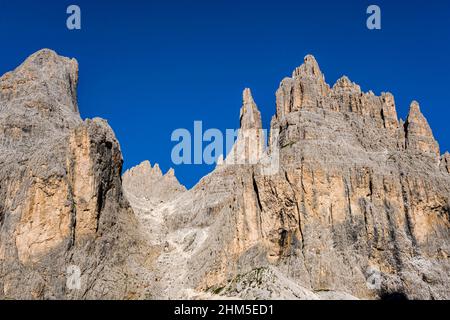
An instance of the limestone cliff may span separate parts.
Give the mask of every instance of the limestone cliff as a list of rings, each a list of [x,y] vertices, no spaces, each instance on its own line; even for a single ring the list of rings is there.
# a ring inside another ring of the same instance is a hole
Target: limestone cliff
[[[229,154],[192,189],[187,190],[178,182],[172,169],[165,174],[146,161],[122,174],[122,157],[119,144],[105,120],[80,120],[76,95],[78,65],[76,61],[61,57],[49,50],[40,50],[15,70],[0,77],[0,299],[18,298],[47,299],[53,298],[76,299],[112,298],[123,299],[161,298],[200,298],[379,299],[395,293],[411,298],[450,299],[450,157],[448,152],[441,156],[438,144],[417,102],[413,102],[406,122],[399,120],[393,95],[366,93],[345,75],[332,86],[327,84],[317,61],[310,54],[291,76],[283,79],[276,93],[276,111],[271,123],[268,148],[264,146],[261,115],[249,89],[244,90],[237,141]],[[80,267],[81,287],[73,290],[67,286],[67,269],[72,266]]]
[[[410,298],[441,299],[450,297],[449,283],[450,269],[449,259],[450,241],[449,227],[450,179],[448,172],[448,153],[439,158],[439,147],[417,103],[413,102],[406,122],[398,121],[394,97],[389,92],[378,96],[362,92],[358,85],[343,76],[332,88],[328,85],[314,57],[306,56],[304,64],[293,72],[293,76],[282,81],[276,95],[276,114],[271,122],[270,148],[259,149],[259,137],[254,135],[245,144],[246,135],[242,132],[228,158],[193,188],[179,195],[170,202],[152,208],[154,216],[159,216],[166,228],[159,228],[165,246],[156,263],[157,282],[152,290],[160,297],[191,297],[290,298],[313,299],[382,298],[396,293]],[[261,127],[261,118],[250,92],[247,88],[243,95],[243,106],[241,110],[241,132]],[[255,156],[262,159],[278,152],[278,170],[267,173],[260,161],[226,161]],[[171,266],[177,266],[177,271],[166,273]],[[254,146],[253,153],[248,151],[248,146]]]
[[[82,121],[78,113],[76,90],[78,79],[78,65],[76,61],[61,57],[51,50],[41,50],[31,56],[14,71],[0,77],[0,298],[9,299],[24,298],[28,299],[73,298],[82,299],[105,298],[135,298],[145,295],[146,280],[136,274],[136,269],[145,267],[143,243],[136,231],[138,226],[132,210],[122,194],[121,179],[122,158],[119,144],[106,121],[99,119]],[[66,284],[72,265],[81,271],[80,287],[72,291]]]

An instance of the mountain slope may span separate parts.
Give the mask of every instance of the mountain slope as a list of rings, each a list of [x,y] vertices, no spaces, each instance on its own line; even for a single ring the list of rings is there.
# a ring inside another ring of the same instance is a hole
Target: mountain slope
[[[258,149],[258,135],[246,145],[244,131],[261,128],[261,118],[249,90],[244,91],[241,113],[241,135],[227,159],[194,187],[160,206],[152,207],[153,215],[159,216],[166,226],[160,238],[167,239],[164,250],[155,266],[162,276],[153,289],[159,297],[205,297],[204,293],[243,298],[379,298],[399,293],[410,298],[437,299],[449,298],[449,212],[450,178],[448,171],[448,153],[441,158],[438,146],[417,102],[413,102],[406,122],[397,119],[394,97],[387,92],[379,96],[361,91],[358,85],[343,76],[332,88],[327,84],[314,57],[307,56],[303,65],[296,69],[291,77],[283,80],[276,94],[277,102],[276,114],[272,119],[270,148],[264,152]],[[261,161],[256,164],[238,164],[249,155],[248,146],[257,146],[253,151]],[[278,159],[276,171],[266,171],[266,157]],[[177,273],[166,273],[174,267]]]
[[[105,121],[100,119],[82,121],[79,115],[76,97],[76,87],[78,79],[78,65],[76,61],[58,56],[55,52],[45,49],[34,54],[15,70],[0,77],[0,299],[35,299],[72,298],[81,299],[104,298],[132,298],[144,296],[147,282],[142,275],[141,267],[145,269],[147,246],[137,231],[138,226],[132,210],[122,194],[121,179],[122,158],[119,145],[111,129]],[[74,282],[75,289],[66,285],[74,270],[80,272],[79,286]]]
[[[192,189],[187,190],[178,181],[173,170],[163,174],[157,165],[144,162],[122,174],[122,157],[119,144],[105,119],[80,119],[76,96],[78,65],[75,60],[61,57],[51,50],[44,49],[34,54],[15,70],[4,75],[0,79],[0,299],[113,299],[234,298],[257,299],[379,299],[393,294],[422,299],[450,299],[450,232],[450,154],[442,155],[418,103],[413,101],[406,122],[398,119],[393,95],[386,93],[379,96],[362,92],[358,85],[343,76],[332,87],[327,84],[316,60],[311,56],[305,57],[304,64],[281,82],[276,94],[276,112],[272,119],[268,147],[264,148],[261,115],[249,89],[244,90],[240,119],[241,130],[230,153]],[[79,287],[71,283],[74,268],[80,271]]]

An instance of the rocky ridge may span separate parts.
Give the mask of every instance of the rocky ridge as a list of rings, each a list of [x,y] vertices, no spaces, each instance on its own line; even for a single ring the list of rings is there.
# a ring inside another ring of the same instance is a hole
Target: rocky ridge
[[[413,102],[405,122],[398,120],[393,94],[385,93],[379,96],[361,91],[360,87],[344,76],[332,87],[328,85],[314,57],[306,56],[303,65],[296,69],[291,77],[283,80],[276,94],[277,102],[276,113],[271,122],[270,148],[263,150],[259,147],[259,136],[246,135],[243,131],[261,128],[261,117],[250,91],[244,90],[240,119],[242,132],[226,160],[192,189],[184,192],[162,207],[153,208],[164,221],[163,239],[168,239],[156,266],[161,275],[153,290],[158,296],[183,298],[234,297],[255,299],[280,298],[319,299],[380,298],[395,294],[410,298],[433,299],[448,298],[449,262],[449,204],[450,178],[448,174],[448,153],[441,157],[439,147],[417,102]],[[262,163],[227,161],[256,155],[260,160],[276,151],[280,154],[278,172],[265,173]],[[175,264],[181,270],[175,274],[163,272]],[[377,286],[369,285],[375,276]],[[253,145],[253,152],[246,150]]]
[[[398,119],[393,95],[367,93],[345,76],[329,87],[316,60],[310,54],[290,77],[283,79],[276,93],[276,112],[271,122],[269,147],[265,147],[260,113],[249,89],[244,90],[238,138],[230,154],[194,187],[188,191],[177,181],[173,169],[163,175],[157,164],[152,167],[147,161],[121,175],[122,157],[118,143],[106,121],[99,119],[82,121],[79,115],[76,94],[78,64],[73,60],[61,57],[46,48],[34,54],[15,70],[0,77],[0,298],[135,299],[153,298],[338,299],[379,299],[397,293],[409,298],[449,299],[450,156],[447,152],[443,156],[417,101],[413,102],[405,122]],[[72,290],[66,285],[68,266],[78,266],[81,272],[80,289]]]
[[[76,88],[78,80],[78,65],[76,60],[61,57],[51,50],[45,49],[34,54],[15,70],[4,75],[0,79],[0,299],[49,299],[140,298],[149,296],[145,289],[148,285],[144,271],[148,265],[147,256],[151,254],[137,232],[140,227],[128,202],[123,196],[121,183],[122,157],[119,144],[106,121],[98,118],[82,121],[79,115],[76,96]],[[70,269],[80,271],[79,287],[75,282],[76,290],[67,285]]]

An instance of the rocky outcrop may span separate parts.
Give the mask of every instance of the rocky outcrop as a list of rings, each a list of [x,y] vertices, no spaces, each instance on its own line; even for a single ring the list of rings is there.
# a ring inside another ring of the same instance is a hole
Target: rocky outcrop
[[[14,71],[6,74],[0,78],[0,182],[0,298],[6,299],[29,298],[37,299],[62,298],[137,298],[145,295],[146,281],[131,267],[145,268],[145,259],[140,256],[147,249],[137,230],[138,226],[132,210],[122,194],[121,179],[122,158],[119,144],[106,121],[99,119],[82,121],[78,113],[76,90],[78,78],[78,65],[76,61],[61,57],[51,50],[41,50],[33,55]],[[80,270],[79,285],[74,288],[67,285],[70,270]]]
[[[181,197],[186,193],[186,188],[180,184],[175,175],[174,169],[170,169],[166,174],[163,174],[157,163],[152,167],[149,161],[145,161],[138,165],[128,170],[123,175],[123,187],[125,196],[132,204],[135,215],[137,216],[141,226],[149,243],[155,247],[156,251],[163,251],[167,246],[166,236],[167,230],[167,226],[164,215],[161,211],[165,211],[167,207],[171,208],[172,202]]]
[[[276,298],[305,299],[377,299],[394,294],[423,299],[448,299],[450,278],[450,158],[448,152],[441,156],[431,130],[417,103],[413,102],[406,122],[398,120],[394,97],[389,93],[378,95],[364,91],[347,77],[342,77],[330,88],[313,56],[307,56],[291,77],[283,79],[276,93],[276,112],[271,122],[268,148],[264,144],[261,115],[249,89],[244,90],[237,140],[230,153],[192,189],[187,190],[178,182],[172,169],[165,174],[147,161],[121,175],[122,159],[119,145],[110,127],[101,119],[81,121],[76,100],[77,61],[60,57],[50,50],[41,50],[0,80],[0,298],[65,298],[80,299],[103,298],[135,299],[144,298],[224,298],[267,299]],[[67,285],[67,269],[79,267],[81,279],[80,288],[74,289]]]
[[[292,77],[283,80],[276,94],[277,102],[276,114],[271,123],[271,148],[258,149],[260,160],[275,152],[279,153],[279,169],[266,174],[260,161],[226,161],[195,186],[164,206],[154,207],[157,216],[164,217],[164,249],[156,264],[158,282],[153,289],[156,295],[164,297],[194,297],[205,298],[217,296],[251,298],[292,298],[315,299],[380,298],[398,293],[409,298],[438,299],[448,298],[450,227],[449,215],[450,179],[447,169],[447,157],[443,156],[440,167],[436,160],[439,150],[426,121],[414,102],[406,123],[398,120],[394,98],[389,92],[376,97],[372,92],[365,93],[346,77],[340,78],[332,88],[327,85],[316,61],[312,56],[307,56],[303,65],[295,70]],[[261,128],[260,115],[249,91],[245,89],[241,114],[241,129]],[[239,137],[231,153],[234,158],[250,158]],[[174,274],[163,272],[173,264],[180,270]]]
[[[232,149],[226,157],[225,162],[227,165],[242,164],[254,164],[258,163],[262,156],[265,148],[265,137],[262,128],[262,124],[261,115],[256,104],[253,99],[250,89],[246,88],[243,93],[243,104],[240,113],[240,127],[238,131],[236,142]],[[219,165],[223,162],[219,160]]]
[[[447,152],[442,156],[441,161],[441,166],[443,170],[449,173],[450,173],[450,153]]]
[[[277,91],[276,95],[277,105],[277,117],[281,118],[290,112],[298,110],[301,108],[314,108],[322,106],[324,101],[323,100],[328,94],[330,90],[329,86],[325,82],[324,77],[314,57],[309,55],[304,58],[304,64],[298,68],[293,73],[292,78],[286,78],[281,82],[280,87]]]
[[[420,110],[419,104],[415,101],[413,101],[410,107],[410,109],[405,125],[405,130],[406,148],[413,151],[417,151],[421,153],[428,154],[437,160],[440,158],[440,152],[438,144],[434,138],[430,127],[429,126],[427,121],[423,115]]]
[[[186,188],[180,184],[175,175],[174,169],[170,169],[167,173],[163,175],[157,163],[152,167],[149,161],[144,161],[139,165],[128,170],[123,175],[123,187],[128,195],[142,198],[148,201],[164,202],[170,200],[186,190]]]
[[[442,174],[436,161],[439,150],[428,125],[415,102],[404,126],[399,125],[393,95],[387,94],[378,97],[370,93],[362,93],[359,87],[344,77],[337,81],[329,95],[323,96],[323,92],[316,92],[317,100],[323,101],[313,110],[308,103],[281,114],[272,121],[271,128],[280,130],[281,174],[274,177],[255,176],[257,194],[261,205],[262,225],[269,226],[262,233],[271,245],[267,249],[273,260],[292,277],[314,291],[329,290],[343,291],[362,298],[381,297],[387,293],[400,292],[411,298],[447,298],[449,236],[449,175]],[[380,271],[380,287],[376,290],[368,290],[366,273],[374,268]],[[297,89],[293,89],[283,100],[293,100]],[[295,75],[299,78],[310,76],[308,71]],[[283,109],[278,100],[277,110]]]

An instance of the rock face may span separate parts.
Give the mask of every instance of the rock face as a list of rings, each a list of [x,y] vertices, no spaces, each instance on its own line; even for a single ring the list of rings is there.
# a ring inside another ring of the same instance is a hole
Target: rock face
[[[255,135],[249,144],[244,143],[245,129],[261,128],[260,114],[248,89],[244,91],[240,118],[242,132],[227,159],[194,187],[161,206],[151,207],[153,216],[158,216],[166,228],[158,228],[164,248],[156,263],[157,282],[153,289],[155,295],[163,298],[184,297],[208,298],[215,297],[329,299],[367,298],[374,299],[400,294],[409,298],[442,299],[450,297],[449,231],[450,181],[448,152],[439,160],[439,148],[425,119],[416,102],[412,103],[411,110],[405,123],[398,121],[394,98],[389,92],[376,97],[372,92],[365,93],[345,76],[339,79],[333,87],[327,85],[316,61],[312,56],[307,56],[303,65],[295,70],[292,77],[283,80],[276,94],[276,114],[271,123],[270,149],[253,148],[259,160],[276,151],[279,155],[279,169],[267,175],[258,161],[226,161],[231,159],[250,158],[246,146],[256,145],[259,137]],[[177,266],[177,272],[166,273],[173,266]]]
[[[268,148],[264,146],[261,115],[249,89],[244,90],[237,141],[229,154],[192,189],[187,190],[177,181],[173,169],[163,175],[157,164],[152,167],[147,161],[121,175],[122,158],[118,142],[104,119],[80,120],[76,99],[77,63],[42,49],[15,70],[0,79],[0,298],[61,298],[78,299],[101,298],[137,299],[141,298],[352,299],[377,299],[400,293],[407,298],[450,299],[450,155],[441,155],[431,130],[417,103],[413,102],[406,122],[398,121],[394,97],[386,92],[380,96],[364,92],[347,77],[342,77],[330,88],[313,56],[307,56],[303,65],[282,81],[276,93],[276,113],[271,122]],[[69,266],[78,266],[81,272],[81,290],[68,289],[66,272]]]
[[[414,100],[411,105],[410,109],[405,125],[405,140],[407,149],[414,150],[420,153],[427,153],[439,160],[440,157],[440,152],[438,143],[434,139],[431,129],[429,126],[427,121],[423,115],[420,110],[419,104]]]
[[[181,185],[175,176],[175,172],[171,168],[164,176],[162,173],[157,163],[153,168],[149,161],[144,161],[139,165],[127,171],[123,175],[123,186],[128,195],[145,199],[147,201],[159,202],[159,203],[167,201],[175,197],[180,193],[186,191],[185,187]],[[154,203],[156,206],[158,203]]]
[[[122,156],[119,145],[111,129],[104,120],[98,119],[82,121],[78,113],[76,90],[78,78],[78,65],[76,61],[61,57],[49,50],[41,50],[33,55],[14,71],[6,74],[0,78],[0,256],[0,299],[19,298],[34,299],[67,298],[89,299],[96,298],[131,298],[145,295],[146,282],[136,275],[133,265],[144,266],[140,251],[146,252],[143,242],[136,231],[138,226],[132,210],[122,194],[121,179]],[[80,284],[75,291],[66,285],[70,270],[80,270]]]
[[[151,245],[153,245],[160,250],[164,249],[165,243],[164,237],[167,227],[164,221],[164,216],[158,212],[171,205],[171,201],[181,196],[187,189],[180,184],[175,176],[174,170],[170,169],[167,173],[163,175],[157,163],[152,167],[149,161],[145,161],[135,167],[126,171],[123,175],[123,186],[124,192],[129,201],[133,203],[133,208],[135,215],[139,218],[140,224],[146,231],[145,235]]]
[[[450,173],[450,154],[447,152],[442,156],[441,161],[441,166],[443,170],[449,173]]]
[[[237,137],[236,143],[234,144],[232,149],[227,156],[225,162],[227,165],[240,164],[257,164],[263,155],[265,145],[264,138],[264,133],[262,130],[262,124],[261,115],[253,99],[250,89],[246,88],[243,93],[243,104],[240,113],[240,128]]]
[[[299,102],[303,96],[314,97],[315,107],[308,103],[286,110],[279,105],[283,101],[292,101],[296,91],[278,94],[277,114],[270,127],[280,129],[281,174],[275,177],[255,176],[256,187],[261,206],[261,215],[268,226],[278,225],[278,233],[261,230],[269,236],[271,251],[279,267],[285,269],[290,276],[314,291],[327,290],[340,290],[362,298],[381,297],[391,293],[401,293],[411,298],[444,298],[449,296],[448,282],[449,272],[449,198],[450,184],[449,175],[439,170],[439,148],[417,103],[413,103],[405,126],[398,124],[393,96],[387,93],[378,98],[371,93],[362,93],[358,86],[343,78],[334,85],[332,90],[324,95],[324,86],[308,86],[312,74],[297,72],[292,80],[300,89]],[[380,271],[380,287],[376,290],[368,290],[367,284],[368,272],[374,268]],[[310,63],[311,58],[306,58],[305,64]]]

